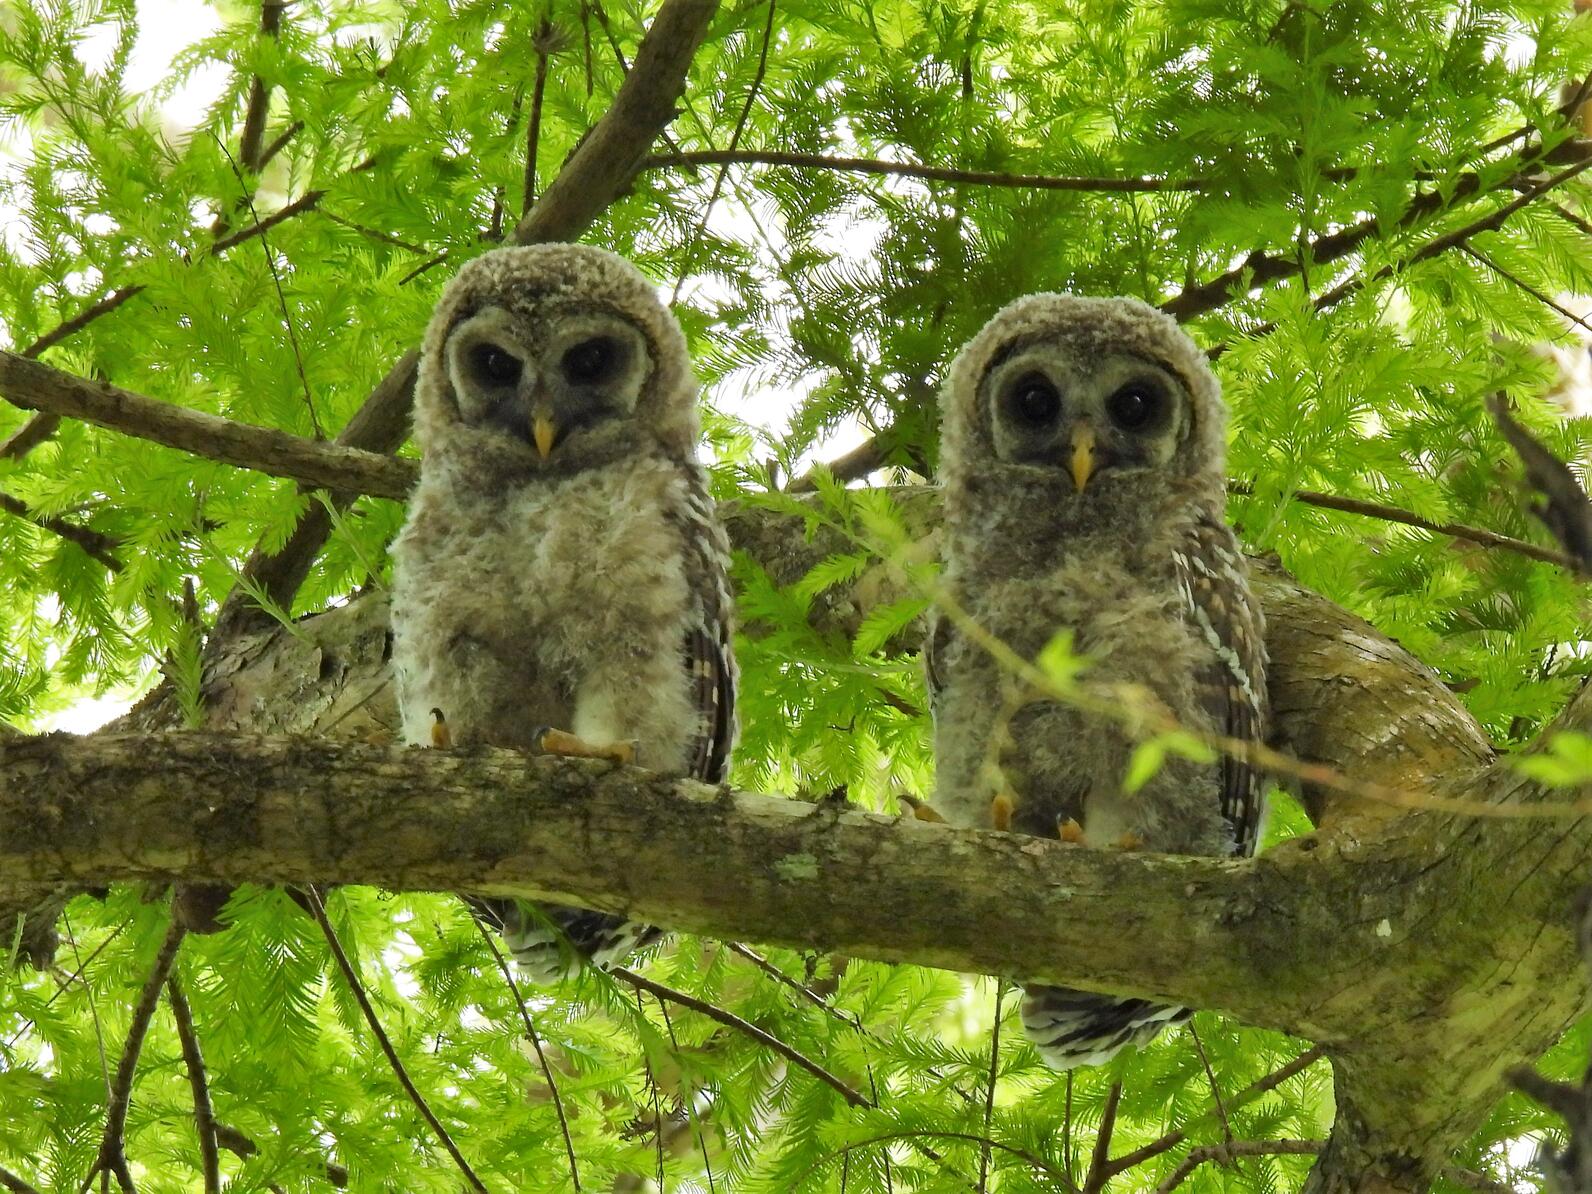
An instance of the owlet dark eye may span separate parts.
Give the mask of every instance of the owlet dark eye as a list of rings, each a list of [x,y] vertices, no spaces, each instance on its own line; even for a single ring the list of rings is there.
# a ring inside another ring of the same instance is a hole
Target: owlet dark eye
[[[1106,401],[1106,410],[1113,423],[1121,429],[1129,431],[1141,430],[1157,420],[1165,407],[1165,397],[1159,388],[1145,382],[1131,382],[1111,394]]]
[[[1010,402],[1012,412],[1019,420],[1033,426],[1041,426],[1054,420],[1060,409],[1060,395],[1054,386],[1042,375],[1032,374],[1019,379],[1012,391]]]
[[[611,338],[598,336],[578,343],[566,351],[561,359],[561,368],[567,380],[577,384],[591,384],[602,380],[610,374],[618,358],[618,346]]]
[[[517,381],[523,368],[520,360],[507,351],[490,344],[479,344],[471,350],[471,365],[479,377],[494,385],[508,385]]]

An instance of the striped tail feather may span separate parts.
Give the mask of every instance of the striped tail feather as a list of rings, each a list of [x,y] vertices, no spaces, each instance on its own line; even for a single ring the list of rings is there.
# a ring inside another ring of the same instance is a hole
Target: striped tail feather
[[[1155,1037],[1164,1026],[1186,1022],[1192,1014],[1191,1009],[1155,1003],[1143,999],[1105,995],[1052,986],[1033,985],[1026,988],[1020,1015],[1027,1035],[1049,1067],[1060,1070],[1103,1064],[1129,1045],[1141,1046]]]
[[[661,929],[617,916],[569,906],[523,903],[518,901],[471,898],[467,901],[474,915],[499,932],[522,973],[537,985],[554,985],[579,972],[588,963],[604,970],[619,964],[634,951],[656,942],[664,935]]]

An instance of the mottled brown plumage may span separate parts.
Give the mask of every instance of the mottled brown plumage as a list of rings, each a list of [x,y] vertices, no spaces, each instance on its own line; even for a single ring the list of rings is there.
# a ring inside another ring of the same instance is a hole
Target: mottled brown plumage
[[[1031,661],[1060,632],[1071,633],[1073,650],[1090,658],[1088,680],[1133,684],[1194,732],[1261,741],[1266,721],[1264,629],[1238,547],[1224,520],[1225,409],[1205,358],[1169,318],[1136,301],[1045,294],[1022,298],[997,314],[955,359],[943,394],[942,477],[945,489],[945,590],[955,607]],[[1139,791],[1130,794],[1122,782],[1140,739],[1124,724],[1027,691],[942,611],[934,623],[930,653],[938,774],[936,805],[952,823],[989,826],[993,814],[1019,832],[1109,846],[1194,854],[1252,853],[1263,813],[1263,781],[1250,767],[1229,757],[1208,764],[1173,755]],[[1187,1011],[1138,1000],[1031,986],[1024,1007],[1025,1026],[1047,1060],[1058,1067],[1101,1062],[1128,1043],[1141,1042]]]
[[[405,738],[426,745],[440,709],[453,744],[540,748],[547,728],[571,732],[600,755],[620,759],[633,741],[641,766],[716,782],[726,769],[734,725],[728,550],[696,455],[696,392],[682,332],[645,279],[623,259],[591,247],[559,245],[495,250],[469,263],[445,290],[426,334],[417,390],[416,429],[422,452],[421,476],[394,548],[394,660]],[[499,923],[518,961],[538,980],[551,982],[590,958],[606,965],[656,931],[600,912],[486,901],[476,906]]]

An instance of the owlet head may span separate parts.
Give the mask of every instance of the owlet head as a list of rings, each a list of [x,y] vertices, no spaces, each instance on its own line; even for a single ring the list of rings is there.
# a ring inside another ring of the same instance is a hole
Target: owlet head
[[[943,470],[949,483],[976,467],[1007,468],[1024,480],[1065,479],[1074,493],[1096,493],[1132,485],[1148,476],[1223,476],[1225,409],[1206,359],[1170,318],[1136,299],[1037,294],[1020,299],[999,311],[963,349],[952,365],[943,395]]]
[[[682,332],[645,278],[621,257],[589,246],[551,245],[493,250],[467,264],[444,291],[426,333],[417,398],[417,436],[426,454],[457,449],[485,466],[498,464],[526,471],[571,471],[630,455],[653,442],[678,459],[692,456],[697,435],[695,392]]]

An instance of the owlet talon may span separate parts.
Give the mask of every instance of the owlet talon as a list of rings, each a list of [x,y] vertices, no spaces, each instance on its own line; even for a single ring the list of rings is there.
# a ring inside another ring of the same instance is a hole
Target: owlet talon
[[[1126,831],[1113,844],[1114,848],[1126,851],[1138,850],[1144,847],[1145,842],[1142,836],[1132,831]]]
[[[430,739],[432,747],[446,749],[451,748],[452,744],[451,730],[447,723],[443,710],[434,706],[430,711],[434,723],[430,726]]]
[[[1008,793],[1002,792],[994,797],[991,803],[990,814],[992,825],[995,830],[1002,832],[1010,831],[1015,812],[1016,803],[1013,797]]]
[[[604,759],[626,765],[634,763],[637,752],[637,743],[633,740],[604,744],[590,743],[572,733],[550,727],[543,727],[532,736],[538,753],[558,755],[568,757]]]
[[[908,794],[902,793],[897,796],[898,804],[909,810],[914,818],[921,821],[933,823],[946,823],[945,818],[930,805]]]
[[[1059,839],[1065,844],[1085,844],[1085,834],[1082,826],[1076,819],[1070,817],[1058,822],[1057,829]]]

